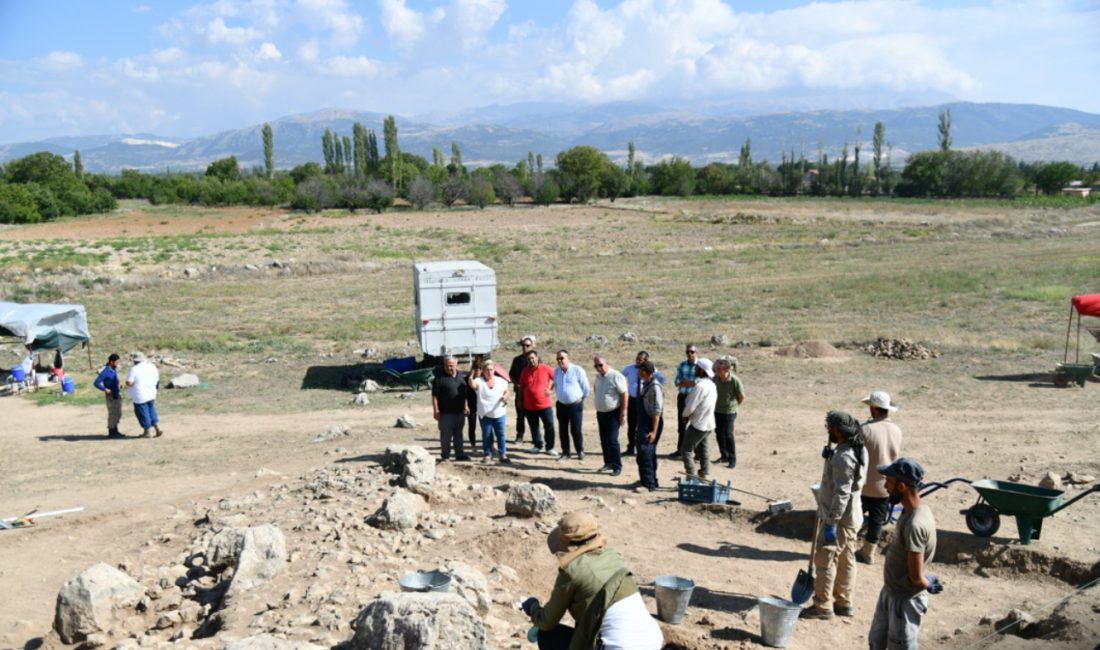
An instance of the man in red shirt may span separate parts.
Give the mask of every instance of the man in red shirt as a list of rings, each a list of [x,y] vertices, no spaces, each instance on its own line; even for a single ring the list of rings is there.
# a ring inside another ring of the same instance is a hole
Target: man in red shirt
[[[545,452],[556,457],[559,453],[553,449],[555,438],[554,418],[551,398],[554,394],[553,370],[546,364],[540,362],[537,351],[530,349],[526,351],[527,365],[519,376],[517,395],[517,401],[523,402],[521,406],[531,432],[534,446],[528,449],[528,453],[540,453],[543,449],[543,440],[539,422],[546,428]]]

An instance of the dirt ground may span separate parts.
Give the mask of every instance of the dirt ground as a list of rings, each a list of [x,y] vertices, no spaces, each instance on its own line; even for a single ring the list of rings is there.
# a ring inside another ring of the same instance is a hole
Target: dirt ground
[[[555,567],[543,544],[549,523],[504,517],[505,488],[511,481],[538,481],[555,489],[561,511],[592,510],[643,585],[666,573],[690,578],[698,585],[682,625],[661,625],[670,648],[762,648],[756,598],[785,595],[808,558],[812,497],[808,486],[820,478],[824,412],[840,408],[864,416],[859,399],[871,389],[888,390],[902,407],[894,418],[905,433],[904,454],[922,461],[931,479],[990,477],[1036,483],[1047,472],[1100,476],[1100,384],[1055,390],[1033,354],[1013,349],[988,355],[957,346],[933,361],[892,361],[811,341],[789,356],[772,347],[734,348],[707,343],[711,323],[678,334],[698,341],[703,356],[736,353],[748,396],[737,422],[738,468],[714,468],[713,477],[732,486],[793,501],[795,512],[764,518],[764,501],[735,492],[739,505],[707,507],[677,502],[674,484],[681,464],[661,458],[658,493],[634,493],[637,470],[630,458],[620,478],[601,474],[595,415],[585,407],[585,461],[561,461],[514,451],[515,465],[448,462],[439,465],[437,483],[450,487],[432,505],[433,515],[457,514],[438,540],[427,531],[384,535],[362,524],[389,492],[377,469],[379,455],[389,443],[417,444],[439,454],[428,394],[376,393],[365,408],[350,405],[351,394],[339,389],[304,391],[296,386],[314,360],[284,357],[270,367],[288,378],[279,394],[262,393],[262,401],[289,400],[295,407],[204,410],[200,404],[243,389],[227,381],[183,398],[164,392],[160,411],[166,435],[159,439],[105,440],[102,406],[36,405],[21,397],[1,397],[5,467],[0,476],[0,517],[83,505],[81,514],[41,520],[37,526],[0,533],[0,648],[60,646],[49,633],[57,591],[66,580],[98,561],[121,567],[147,585],[191,553],[208,529],[199,522],[210,512],[252,524],[273,523],[283,531],[292,557],[285,574],[253,595],[257,616],[206,640],[167,641],[179,626],[148,630],[143,645],[208,648],[265,629],[332,648],[352,637],[348,623],[375,593],[396,589],[396,576],[461,558],[490,576],[494,601],[487,619],[491,647],[525,648],[526,623],[510,603],[529,594],[547,598]],[[958,510],[976,501],[972,488],[956,485],[927,498],[937,518],[941,551],[931,569],[948,587],[932,599],[921,637],[924,648],[1094,649],[1100,641],[1100,589],[1073,590],[1100,577],[1100,495],[1089,496],[1045,522],[1041,539],[1022,547],[1008,518],[989,541],[970,535]],[[874,567],[859,566],[854,618],[797,622],[789,649],[862,648],[881,581],[881,557]],[[183,235],[206,227],[273,227],[299,218],[241,209],[232,218],[166,226]],[[1016,608],[1044,624],[1029,629],[1036,638],[994,634],[994,625]],[[681,348],[676,338],[640,333],[669,374]],[[614,342],[597,349],[621,368],[641,343]],[[56,230],[36,230],[30,238],[99,236],[76,221]],[[922,206],[895,217],[909,223],[950,219]],[[372,221],[395,229],[432,220],[395,213]],[[531,210],[508,227],[540,229],[550,213]],[[349,437],[318,442],[315,438],[334,424],[350,427]],[[570,350],[588,371],[595,346]],[[203,376],[235,372],[206,357]],[[765,215],[775,207],[763,204],[722,210]],[[555,228],[584,221],[566,211],[556,212]],[[392,427],[405,412],[420,422],[412,431]],[[315,584],[333,592],[322,602],[305,593]],[[132,436],[137,426],[127,408],[121,429]],[[809,215],[823,209],[808,203],[794,210]],[[317,484],[333,486],[323,500],[315,496]],[[673,448],[668,434],[659,445],[662,457]],[[655,611],[652,587],[642,588],[648,606]],[[556,333],[560,340],[584,339],[573,331]],[[141,227],[156,230],[158,217],[148,217]],[[330,363],[355,363],[350,351]],[[688,202],[671,210],[701,211]],[[458,219],[450,228],[476,228]],[[509,445],[515,431],[509,412]],[[301,408],[312,400],[325,408]]]

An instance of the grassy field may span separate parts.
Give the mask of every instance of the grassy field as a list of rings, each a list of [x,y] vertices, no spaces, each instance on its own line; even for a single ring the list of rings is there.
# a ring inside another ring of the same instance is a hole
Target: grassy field
[[[0,292],[5,300],[75,301],[87,305],[98,365],[107,351],[141,349],[181,360],[219,390],[176,397],[182,407],[216,411],[287,411],[343,405],[346,393],[299,390],[306,368],[357,364],[353,349],[371,347],[393,354],[415,353],[410,260],[476,257],[498,271],[501,341],[529,332],[539,335],[543,346],[568,347],[577,355],[604,349],[621,364],[640,346],[651,349],[666,367],[676,362],[684,340],[708,341],[713,334],[772,347],[819,338],[838,344],[888,337],[917,339],[940,351],[991,358],[1009,369],[1022,361],[1044,368],[1061,358],[1068,297],[1100,289],[1100,205],[1074,209],[981,202],[641,199],[592,206],[408,212],[375,215],[264,213],[246,231],[234,231],[229,210],[125,205],[124,222],[76,239],[0,231]],[[188,226],[189,233],[140,234],[146,228]],[[626,331],[637,333],[639,343],[618,342]],[[588,342],[591,335],[606,336],[607,344]]]

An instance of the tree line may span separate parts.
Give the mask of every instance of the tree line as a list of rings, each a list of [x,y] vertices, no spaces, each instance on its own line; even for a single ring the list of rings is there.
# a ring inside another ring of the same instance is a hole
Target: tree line
[[[203,173],[146,173],[124,168],[118,175],[84,173],[79,151],[74,152],[72,163],[55,154],[40,152],[0,165],[0,223],[26,223],[115,209],[118,199],[143,198],[155,204],[186,203],[208,205],[287,205],[295,210],[315,211],[333,208],[384,211],[400,196],[418,209],[437,203],[449,207],[460,202],[481,208],[497,202],[511,204],[524,198],[541,205],[647,195],[728,195],[964,198],[969,197],[1013,198],[1029,192],[1057,195],[1071,179],[1090,184],[1100,181],[1100,164],[1085,167],[1066,161],[1020,163],[997,151],[960,151],[952,148],[950,110],[939,114],[937,150],[912,153],[899,171],[892,162],[893,154],[882,122],[875,123],[868,155],[859,129],[831,160],[822,143],[808,156],[804,145],[782,152],[779,164],[754,160],[751,138],[741,143],[737,163],[712,162],[698,168],[678,155],[648,165],[637,159],[635,144],[629,141],[626,164],[621,166],[593,146],[580,145],[558,153],[551,164],[544,167],[543,154],[532,152],[511,166],[499,164],[467,170],[458,141],[451,143],[449,158],[434,146],[431,160],[400,150],[397,123],[392,114],[383,120],[382,149],[373,130],[354,122],[350,136],[326,129],[321,139],[321,163],[311,161],[286,170],[276,170],[273,131],[268,123],[262,126],[263,166],[243,171],[234,155],[212,162]]]

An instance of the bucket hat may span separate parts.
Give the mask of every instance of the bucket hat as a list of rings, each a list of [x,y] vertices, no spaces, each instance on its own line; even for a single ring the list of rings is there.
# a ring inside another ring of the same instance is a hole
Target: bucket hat
[[[586,512],[571,512],[563,515],[558,524],[548,535],[547,543],[550,550],[558,558],[560,566],[564,567],[577,557],[585,553],[602,548],[607,544],[607,539],[599,529],[598,523],[594,516]]]
[[[884,391],[871,391],[866,397],[862,399],[862,403],[880,408],[892,412],[898,411],[898,406],[892,402],[890,395]]]
[[[132,362],[137,363],[143,362],[147,360],[146,356],[143,352],[137,351],[131,353],[130,357]]]

